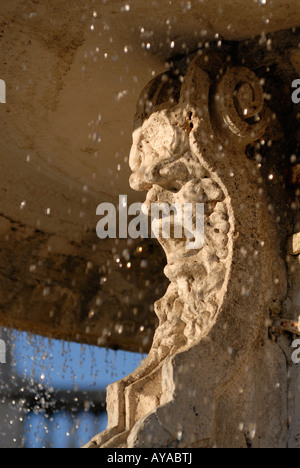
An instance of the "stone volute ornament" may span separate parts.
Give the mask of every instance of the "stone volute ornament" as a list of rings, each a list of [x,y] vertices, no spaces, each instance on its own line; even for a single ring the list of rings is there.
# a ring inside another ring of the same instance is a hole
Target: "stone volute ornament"
[[[164,297],[154,305],[159,321],[151,351],[141,366],[132,374],[108,388],[108,429],[91,441],[88,447],[177,447],[279,447],[285,445],[286,395],[286,364],[284,355],[268,336],[269,302],[281,299],[286,293],[286,271],[275,251],[278,244],[276,229],[267,208],[267,202],[258,185],[259,173],[258,163],[246,157],[246,147],[262,138],[271,121],[264,100],[264,90],[258,77],[246,67],[229,67],[219,75],[209,74],[204,68],[200,58],[195,57],[182,80],[180,76],[171,78],[166,74],[157,78],[146,87],[139,102],[130,161],[133,173],[130,180],[131,188],[148,191],[146,203],[205,203],[205,242],[201,250],[186,250],[186,239],[159,239],[168,259],[165,274],[171,282]]]

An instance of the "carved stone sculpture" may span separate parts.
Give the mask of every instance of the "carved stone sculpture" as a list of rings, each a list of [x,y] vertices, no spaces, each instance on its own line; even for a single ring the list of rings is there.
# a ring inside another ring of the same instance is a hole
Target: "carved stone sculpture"
[[[93,439],[88,447],[260,447],[267,446],[280,447],[285,445],[286,395],[286,365],[284,355],[268,336],[270,302],[280,300],[286,293],[286,272],[279,255],[273,256],[278,244],[277,233],[268,211],[266,197],[258,183],[259,171],[258,163],[246,157],[246,147],[260,139],[272,122],[265,104],[262,84],[252,71],[243,67],[229,67],[215,74],[205,71],[202,59],[197,56],[190,65],[184,77],[163,75],[152,81],[144,91],[139,103],[130,162],[133,173],[130,182],[135,190],[149,190],[146,203],[205,203],[205,243],[200,250],[186,250],[186,239],[159,239],[168,259],[165,274],[171,282],[164,297],[156,303],[155,310],[159,320],[151,351],[144,362],[133,374],[108,388],[108,430]]]

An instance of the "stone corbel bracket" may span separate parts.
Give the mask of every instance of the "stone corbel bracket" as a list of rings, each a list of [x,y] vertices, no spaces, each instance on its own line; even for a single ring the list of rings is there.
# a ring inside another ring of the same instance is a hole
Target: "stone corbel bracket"
[[[276,383],[286,381],[284,356],[277,346],[268,339],[269,301],[281,299],[286,293],[286,272],[276,248],[277,233],[267,209],[267,201],[258,184],[259,170],[256,163],[245,156],[246,147],[263,137],[268,122],[262,85],[253,72],[243,67],[228,68],[223,74],[213,79],[203,70],[201,59],[197,58],[190,65],[182,83],[159,77],[146,88],[140,101],[131,155],[132,187],[140,190],[149,189],[146,203],[161,202],[203,202],[205,206],[205,244],[199,251],[186,252],[184,241],[159,239],[166,253],[168,263],[165,272],[171,282],[165,297],[156,303],[156,312],[160,321],[151,350],[144,363],[133,374],[108,388],[108,408],[109,422],[107,431],[94,438],[88,447],[197,447],[232,446],[237,447],[258,446],[284,444],[284,384],[279,389]]]

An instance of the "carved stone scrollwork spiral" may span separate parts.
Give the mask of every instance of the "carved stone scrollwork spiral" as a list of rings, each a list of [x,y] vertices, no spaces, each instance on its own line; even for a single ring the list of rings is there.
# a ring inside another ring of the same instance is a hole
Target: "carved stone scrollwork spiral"
[[[266,124],[263,113],[264,107],[264,93],[261,81],[253,72],[246,68],[242,67],[235,67],[228,70],[222,78],[217,87],[217,91],[215,97],[215,109],[220,122],[222,123],[223,129],[228,130],[234,135],[241,138],[242,142],[247,144],[257,140],[263,136],[266,128]]]

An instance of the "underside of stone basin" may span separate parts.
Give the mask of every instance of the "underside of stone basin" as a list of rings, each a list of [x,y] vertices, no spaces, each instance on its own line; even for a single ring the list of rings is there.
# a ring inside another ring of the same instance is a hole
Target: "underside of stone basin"
[[[1,61],[0,78],[6,81],[7,103],[0,106],[1,135],[0,144],[0,325],[29,331],[47,336],[131,351],[149,351],[157,321],[152,304],[163,295],[169,283],[162,272],[166,262],[164,254],[156,241],[99,240],[96,235],[96,207],[103,202],[118,204],[120,194],[128,195],[128,203],[144,200],[146,194],[133,192],[128,183],[130,173],[128,160],[132,139],[133,119],[141,90],[155,76],[178,66],[186,68],[186,56],[193,56],[195,51],[207,48],[209,41],[226,48],[235,45],[257,69],[259,60],[287,60],[293,70],[299,70],[300,60],[295,28],[300,26],[299,1],[247,2],[247,9],[243,0],[190,2],[168,1],[159,2],[119,1],[102,2],[75,0],[70,3],[58,0],[41,1],[11,0],[0,5],[0,49]],[[268,34],[274,34],[275,48],[269,51],[266,45]],[[248,51],[247,40],[251,40],[252,56]]]

